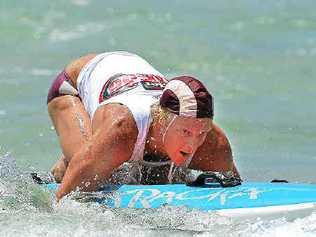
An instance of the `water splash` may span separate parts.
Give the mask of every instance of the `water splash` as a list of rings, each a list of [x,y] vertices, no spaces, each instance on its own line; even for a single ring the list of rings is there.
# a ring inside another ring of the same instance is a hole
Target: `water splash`
[[[53,194],[46,190],[38,184],[34,184],[29,174],[29,170],[21,170],[16,164],[14,157],[10,153],[0,157],[0,188],[1,192],[0,201],[0,221],[1,225],[0,236],[91,236],[194,236],[198,237],[211,236],[229,236],[233,237],[264,236],[289,236],[289,229],[293,235],[307,237],[316,235],[316,212],[304,218],[298,218],[290,221],[284,217],[270,220],[259,219],[242,219],[236,220],[221,216],[214,212],[210,213],[187,209],[182,207],[163,207],[157,210],[151,209],[111,209],[94,202],[81,202],[86,200],[78,200],[78,192],[63,199],[60,203],[56,203]]]
[[[23,171],[19,169],[14,158],[11,154],[8,153],[0,157],[0,209],[4,212],[18,212],[22,210],[40,210],[51,211],[52,207],[51,200],[51,194],[47,192],[34,183],[32,179],[28,170]]]

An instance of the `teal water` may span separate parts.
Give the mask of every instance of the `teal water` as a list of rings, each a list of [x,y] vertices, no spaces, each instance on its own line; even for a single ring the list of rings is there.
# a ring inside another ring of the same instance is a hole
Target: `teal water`
[[[257,0],[222,1],[189,1],[185,0],[165,1],[101,1],[83,0],[29,1],[0,0],[0,154],[4,155],[10,153],[22,170],[34,169],[46,172],[57,159],[60,153],[57,139],[46,110],[46,94],[52,79],[71,59],[92,52],[123,50],[134,52],[144,57],[163,73],[169,77],[180,74],[192,74],[204,81],[215,97],[215,120],[226,132],[232,145],[236,162],[245,180],[266,181],[276,178],[287,179],[291,181],[316,182],[316,159],[315,92],[316,88],[314,63],[316,58],[316,3],[311,0],[270,0],[262,2]],[[294,229],[294,233],[298,233],[310,219],[316,218],[312,216],[300,225],[281,221],[276,224],[256,223],[260,232],[253,231],[257,237],[287,227]],[[231,236],[248,236],[242,226]],[[48,215],[48,222],[53,222],[55,215]],[[19,215],[15,214],[13,223],[17,224]],[[89,233],[90,228],[78,233]],[[232,231],[229,223],[226,231]],[[48,223],[45,230],[51,230]],[[148,232],[138,232],[144,236]],[[47,215],[40,211],[40,216]],[[21,228],[17,225],[17,233]],[[5,224],[0,219],[0,225]]]

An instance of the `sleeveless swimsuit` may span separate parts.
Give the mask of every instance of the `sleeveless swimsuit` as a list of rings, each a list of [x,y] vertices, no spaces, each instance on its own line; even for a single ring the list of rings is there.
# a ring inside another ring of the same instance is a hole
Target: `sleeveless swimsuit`
[[[121,175],[114,175],[112,181],[120,176],[133,176],[128,180],[123,180],[122,183],[141,183],[142,178],[142,174],[141,170],[143,166],[153,167],[170,165],[171,161],[161,162],[147,162],[143,159],[146,139],[149,128],[152,121],[151,114],[151,106],[158,101],[167,82],[164,76],[143,59],[137,55],[127,52],[120,51],[116,52],[107,52],[98,55],[89,62],[81,71],[78,77],[77,82],[78,92],[86,110],[92,119],[96,110],[101,106],[112,103],[119,103],[125,105],[129,110],[133,116],[138,129],[138,134],[136,143],[131,157],[128,163],[123,165],[116,173]],[[171,183],[170,176],[174,171],[172,165],[169,171],[168,179]],[[137,162],[137,166],[134,165]],[[124,174],[122,175],[122,169]]]

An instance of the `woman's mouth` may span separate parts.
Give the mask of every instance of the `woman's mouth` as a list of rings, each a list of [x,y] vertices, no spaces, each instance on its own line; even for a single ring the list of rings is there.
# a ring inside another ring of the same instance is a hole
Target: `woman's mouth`
[[[180,151],[180,154],[186,159],[188,159],[191,155],[191,153],[187,153],[182,151]]]

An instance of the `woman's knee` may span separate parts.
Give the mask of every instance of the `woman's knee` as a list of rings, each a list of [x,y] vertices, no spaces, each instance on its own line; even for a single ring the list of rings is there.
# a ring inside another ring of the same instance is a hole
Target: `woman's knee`
[[[68,164],[68,163],[64,156],[62,156],[55,164],[52,168],[51,171],[52,175],[53,175],[55,180],[57,183],[61,183],[64,175],[66,171]]]

